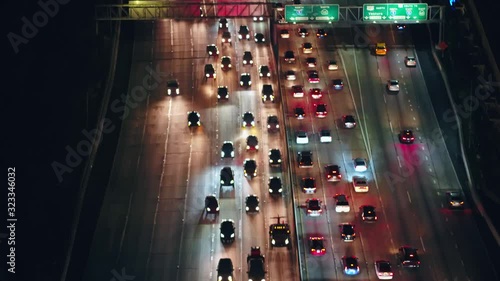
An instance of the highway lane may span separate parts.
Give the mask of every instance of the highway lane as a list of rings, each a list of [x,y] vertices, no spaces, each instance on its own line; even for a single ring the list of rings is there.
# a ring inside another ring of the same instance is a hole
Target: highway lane
[[[280,115],[278,105],[262,105],[260,98],[261,82],[257,81],[257,65],[273,60],[268,44],[257,48],[254,42],[234,42],[232,46],[222,46],[216,21],[179,22],[167,20],[155,24],[138,24],[131,87],[142,82],[146,74],[143,67],[151,63],[162,72],[160,86],[152,89],[146,102],[138,103],[125,121],[109,191],[104,203],[84,279],[93,281],[100,276],[107,276],[124,269],[126,273],[144,280],[215,280],[217,262],[220,257],[231,257],[235,266],[235,277],[239,280],[246,278],[246,256],[252,245],[261,245],[267,255],[268,275],[273,280],[296,280],[293,251],[279,249],[267,252],[269,218],[277,214],[287,217],[290,211],[286,209],[285,200],[270,199],[267,191],[268,169],[267,150],[271,147],[283,147],[279,134],[268,136],[265,126],[267,114]],[[229,246],[222,246],[219,237],[219,222],[227,218],[235,220],[237,235],[236,242]],[[217,42],[221,55],[231,55],[235,69],[224,74],[220,69],[219,58],[207,58],[205,46]],[[235,170],[236,190],[219,189],[219,171],[227,165]],[[261,213],[248,216],[244,210],[244,196],[257,193],[261,200]],[[259,164],[259,175],[251,181],[243,178],[242,163],[245,158],[255,158]],[[204,211],[204,197],[209,194],[216,194],[220,199],[220,215],[207,215]],[[236,158],[231,161],[220,161],[220,146],[224,140],[234,140],[236,147]],[[259,137],[261,148],[259,152],[245,152],[245,137],[251,132]],[[251,30],[266,32],[264,23],[255,23],[239,20],[229,22],[232,35],[236,41],[236,25],[249,24]],[[187,129],[186,112],[196,110],[201,114],[202,128]],[[241,116],[246,110],[256,113],[257,127],[250,129],[241,129]],[[167,98],[165,82],[170,79],[179,80],[181,96]],[[240,89],[238,76],[244,69],[251,72],[254,83],[250,89]],[[216,85],[227,85],[230,90],[230,101],[217,103]],[[218,73],[217,81],[205,80],[203,69],[205,63],[213,63]],[[252,50],[256,62],[254,67],[241,67],[243,50]],[[273,175],[280,175],[280,170],[273,170]]]
[[[451,165],[445,164],[450,162],[443,140],[440,136],[436,118],[428,98],[425,84],[419,68],[411,69],[405,68],[403,60],[404,56],[413,53],[412,49],[389,47],[388,57],[372,57],[368,51],[356,50],[357,64],[352,54],[344,54],[355,64],[349,64],[358,67],[360,86],[360,92],[366,103],[374,106],[365,107],[368,124],[368,129],[373,149],[373,159],[376,163],[376,168],[379,185],[389,187],[388,196],[393,194],[394,198],[385,204],[394,221],[400,221],[403,241],[396,240],[396,244],[407,243],[420,248],[423,268],[429,267],[428,273],[433,276],[425,276],[421,269],[418,273],[418,277],[439,280],[465,279],[477,280],[486,276],[495,276],[481,242],[473,243],[464,237],[475,237],[481,240],[468,209],[461,218],[466,218],[458,225],[450,223],[450,212],[443,208],[444,191],[459,189],[459,183]],[[417,143],[411,146],[405,146],[398,143],[397,134],[403,128],[413,129],[417,135]],[[385,80],[394,78],[399,79],[402,87],[399,95],[388,95],[384,87]],[[388,38],[399,38],[395,45],[406,45],[406,34],[394,34],[393,30],[385,30],[375,40],[391,40]],[[450,229],[468,229],[460,240]],[[479,256],[486,256],[482,262],[474,261],[465,262],[464,258]],[[351,68],[352,76],[355,76],[356,70]],[[402,202],[407,202],[402,206],[397,206]],[[407,218],[412,218],[410,223]]]

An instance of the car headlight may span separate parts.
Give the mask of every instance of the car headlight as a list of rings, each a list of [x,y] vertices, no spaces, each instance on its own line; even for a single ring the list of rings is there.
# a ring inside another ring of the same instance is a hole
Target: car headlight
[[[198,120],[197,125],[200,125],[202,123],[199,121]]]
[[[221,233],[220,236],[222,238],[226,237],[225,236],[225,235]]]
[[[250,37],[249,33],[248,35],[247,33],[246,38],[249,39]]]
[[[240,81],[240,85],[242,86],[243,85],[243,81]]]
[[[247,64],[247,60],[243,60],[243,64]]]
[[[267,77],[270,77],[272,75],[269,73],[267,73]]]
[[[281,188],[277,190],[279,191],[278,192],[282,193],[280,192],[282,192],[282,188]]]
[[[259,145],[255,145],[255,149],[258,149],[259,147]]]
[[[254,208],[256,209],[254,210],[259,211],[259,207],[258,206]]]
[[[179,89],[177,87],[176,92],[176,94],[179,94]]]
[[[218,208],[217,206],[216,211],[219,211],[219,207]]]
[[[253,60],[250,60],[249,63],[252,64],[253,64]]]
[[[269,189],[269,193],[272,193],[273,191],[270,187]]]
[[[231,180],[230,183],[233,184],[234,182],[234,180]]]
[[[250,81],[247,83],[250,85],[253,83]]]
[[[210,76],[207,72],[206,77],[208,78]]]
[[[231,39],[227,39],[227,42],[231,42]]]
[[[258,42],[258,40],[259,39],[255,38],[255,42]]]
[[[279,158],[277,162],[280,163],[283,161],[280,159]]]
[[[288,246],[289,242],[289,240],[288,237],[285,241],[285,245],[286,243]]]
[[[242,39],[242,35],[240,33],[238,36],[239,39]]]
[[[234,238],[235,236],[235,234],[233,232],[231,235],[231,238]]]
[[[208,206],[206,209],[209,213],[211,210]]]
[[[279,125],[277,123],[276,128],[279,128]]]
[[[228,281],[232,281],[232,277],[230,276],[228,276]]]
[[[213,77],[216,78],[217,74],[216,76],[216,72],[215,74],[214,72]]]
[[[221,281],[222,280],[222,276],[218,276],[218,281]]]
[[[230,64],[228,64],[228,67],[231,68],[233,66]]]
[[[188,126],[192,125],[191,124],[191,121],[188,121]]]
[[[217,95],[217,98],[220,99],[222,97],[219,95]]]
[[[274,246],[275,244],[275,239],[272,239],[271,242]]]
[[[258,175],[257,174],[256,170],[253,175],[254,176]]]
[[[267,124],[267,128],[270,128],[272,126],[268,125]]]
[[[219,54],[219,51],[217,50],[216,54]]]
[[[231,151],[231,157],[234,157],[234,151]]]
[[[219,181],[221,182],[222,185],[224,182],[224,180]]]
[[[209,55],[212,55],[212,51],[209,51]]]
[[[253,20],[256,21],[257,21],[258,18],[257,17],[253,17]]]
[[[167,92],[169,96],[171,93],[171,89],[167,89],[169,90]]]
[[[225,153],[223,152],[221,152],[221,157],[224,157],[225,155]]]
[[[249,207],[247,207],[249,206],[245,207],[246,211],[249,211]]]
[[[247,150],[251,148],[250,147],[248,144],[246,147]]]
[[[251,123],[252,126],[255,126],[255,122],[253,120]]]
[[[242,122],[243,126],[246,126],[248,124],[244,121]]]
[[[226,39],[222,38],[222,41],[223,43],[226,42]]]
[[[272,163],[275,161],[272,159],[270,159],[269,162]]]

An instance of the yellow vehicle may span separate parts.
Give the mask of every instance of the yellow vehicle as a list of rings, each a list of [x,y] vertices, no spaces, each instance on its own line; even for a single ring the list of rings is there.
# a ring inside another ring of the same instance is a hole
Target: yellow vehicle
[[[384,43],[378,43],[376,44],[375,53],[377,55],[386,55],[387,53],[386,44]]]

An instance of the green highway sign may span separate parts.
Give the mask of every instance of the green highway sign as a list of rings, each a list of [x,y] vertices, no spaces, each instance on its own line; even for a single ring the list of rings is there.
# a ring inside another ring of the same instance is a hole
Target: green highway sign
[[[428,4],[424,3],[390,3],[386,4],[363,4],[363,20],[368,21],[418,21],[427,20],[428,14]]]
[[[315,4],[310,5],[285,5],[285,20],[288,22],[330,22],[339,20],[339,5],[335,5],[327,4],[329,5]]]

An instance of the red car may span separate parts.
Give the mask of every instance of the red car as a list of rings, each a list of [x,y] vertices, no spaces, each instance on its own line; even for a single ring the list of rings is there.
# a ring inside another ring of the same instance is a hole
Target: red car
[[[326,252],[326,250],[324,246],[324,237],[309,237],[309,241],[310,249],[311,254],[315,256],[323,256]]]
[[[318,99],[322,97],[322,93],[321,89],[317,88],[311,88],[309,92],[310,96],[314,99]]]
[[[320,104],[315,104],[315,112],[317,117],[320,118],[325,118],[327,114],[326,105],[327,104],[322,103]]]

